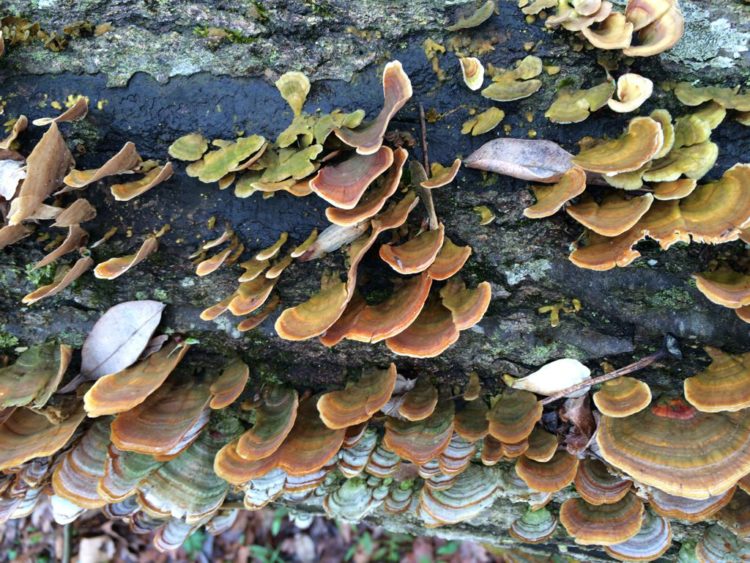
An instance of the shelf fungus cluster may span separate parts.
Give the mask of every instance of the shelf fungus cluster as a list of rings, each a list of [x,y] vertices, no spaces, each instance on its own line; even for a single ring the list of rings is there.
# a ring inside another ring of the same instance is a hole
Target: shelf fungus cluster
[[[33,234],[41,222],[51,222],[49,229],[37,237],[39,241],[49,241],[43,250],[48,253],[33,265],[33,269],[56,264],[55,276],[51,283],[40,286],[23,298],[23,303],[28,305],[61,292],[92,268],[96,278],[112,279],[121,275],[158,249],[157,239],[164,231],[148,236],[135,254],[111,259],[95,265],[92,250],[107,240],[115,232],[109,232],[96,242],[89,241],[89,232],[80,226],[96,217],[96,209],[86,198],[75,195],[79,191],[102,180],[136,174],[139,178],[123,183],[110,182],[110,191],[116,201],[129,201],[171,177],[172,171],[171,163],[161,165],[153,161],[143,161],[132,142],[126,143],[120,151],[97,169],[79,170],[75,168],[75,160],[60,129],[61,124],[85,119],[88,109],[88,100],[84,96],[70,100],[69,107],[58,116],[34,120],[32,125],[48,128],[27,156],[18,151],[21,138],[30,122],[23,114],[16,119],[7,137],[0,141],[0,206],[4,220],[0,230],[0,250]],[[71,254],[75,257],[66,264],[58,263]]]
[[[241,359],[227,360],[218,368],[191,354],[189,341],[179,336],[155,336],[163,308],[159,302],[126,302],[110,309],[96,324],[80,352],[81,375],[69,379],[69,365],[78,363],[73,349],[51,342],[30,347],[0,372],[0,522],[29,515],[40,503],[49,502],[55,520],[68,524],[87,510],[102,510],[109,518],[125,520],[137,533],[151,533],[157,550],[174,551],[200,526],[215,534],[230,527],[241,509],[257,510],[274,501],[320,506],[330,517],[355,522],[374,512],[408,515],[430,528],[488,519],[489,509],[500,496],[516,503],[507,531],[518,541],[534,544],[566,532],[577,544],[603,546],[614,559],[650,561],[659,557],[672,545],[671,519],[689,523],[716,520],[695,546],[696,553],[748,553],[747,477],[750,472],[750,380],[744,358],[709,349],[713,362],[705,371],[685,380],[685,397],[652,399],[647,386],[615,379],[595,393],[598,427],[587,405],[589,390],[571,391],[559,413],[563,425],[545,426],[541,396],[556,394],[569,382],[584,383],[591,377],[585,367],[571,360],[559,360],[522,379],[507,378],[508,388],[488,402],[477,375],[470,377],[462,394],[436,387],[426,376],[407,380],[394,365],[366,368],[342,389],[319,393],[301,392],[280,383],[260,383]],[[583,424],[587,412],[592,421],[585,448],[570,442],[570,428]],[[137,325],[124,348],[106,335],[114,325],[131,334],[128,322]],[[553,375],[565,371],[565,384]]]
[[[528,15],[540,14],[543,10],[556,9],[555,13],[546,18],[545,26],[552,28],[562,27],[568,31],[578,33],[596,48],[607,50],[620,50],[627,57],[644,57],[656,55],[672,48],[682,37],[684,30],[684,20],[677,0],[627,0],[624,12],[617,12],[613,3],[606,0],[529,0],[521,2],[523,12]]]
[[[412,86],[399,61],[387,63],[383,73],[383,108],[376,117],[366,122],[362,111],[310,115],[302,111],[311,86],[305,76],[296,72],[285,73],[275,84],[295,114],[291,125],[272,143],[257,135],[210,143],[198,133],[187,134],[170,145],[170,156],[188,162],[187,173],[223,189],[236,182],[235,194],[244,198],[257,191],[268,197],[281,190],[299,198],[314,194],[330,204],[324,213],[331,225],[318,234],[317,230],[288,253],[281,252],[289,237],[283,232],[275,243],[243,262],[237,290],[202,312],[201,319],[210,321],[227,311],[234,315],[247,317],[236,327],[241,331],[256,327],[272,313],[281,300],[272,292],[283,271],[294,263],[312,261],[345,246],[344,265],[338,272],[328,269],[321,279],[320,290],[303,302],[283,310],[274,322],[277,334],[285,340],[298,341],[317,338],[326,346],[333,346],[345,339],[370,343],[384,342],[394,354],[416,357],[434,357],[456,342],[460,333],[480,321],[490,304],[491,286],[483,281],[474,288],[467,287],[458,274],[473,251],[469,246],[459,246],[450,240],[433,204],[431,191],[454,182],[462,162],[457,158],[449,167],[435,163],[427,170],[415,161],[409,162],[410,183],[401,180],[410,155],[403,147],[392,148],[383,142],[391,119],[411,99]],[[230,226],[220,236],[203,244],[193,256],[199,277],[239,260],[245,248]],[[381,300],[371,300],[358,280],[358,268],[369,251],[378,256],[382,267],[390,273],[390,294]],[[421,200],[427,216],[421,221],[414,210]]]
[[[696,105],[704,101],[696,110],[674,119],[666,110],[658,109],[645,116],[632,118],[621,136],[611,139],[582,139],[578,154],[573,155],[550,141],[503,139],[490,141],[464,160],[466,166],[539,182],[531,187],[537,202],[523,211],[530,218],[547,218],[562,209],[587,230],[574,247],[569,259],[578,267],[599,271],[628,266],[641,255],[634,247],[645,238],[655,240],[664,251],[677,243],[702,243],[715,245],[740,240],[750,240],[750,164],[738,163],[726,170],[717,181],[700,182],[718,160],[719,148],[711,139],[711,133],[726,117],[727,109],[720,103],[704,96],[691,98]],[[742,320],[748,319],[747,275],[720,266],[717,270],[696,275],[697,286],[711,301],[735,309]],[[586,190],[589,185],[605,186],[604,190]]]

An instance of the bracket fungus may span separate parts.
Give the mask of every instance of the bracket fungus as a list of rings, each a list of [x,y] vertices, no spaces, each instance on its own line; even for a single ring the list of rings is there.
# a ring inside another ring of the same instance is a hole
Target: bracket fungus
[[[505,112],[496,107],[492,107],[484,111],[471,117],[462,124],[461,133],[476,136],[486,133],[494,129],[505,117]]]
[[[13,364],[0,369],[0,410],[12,407],[21,407],[40,408],[44,406],[60,384],[72,357],[72,348],[65,345],[59,345],[53,342],[40,345],[33,346],[22,352]]]
[[[644,511],[644,504],[633,494],[628,494],[620,500],[610,504],[592,505],[579,498],[568,499],[561,505],[559,518],[561,522],[569,534],[575,538],[576,543],[584,545],[613,545],[622,543],[635,536],[641,529]]]
[[[395,385],[397,374],[395,364],[392,363],[386,370],[373,369],[365,372],[356,383],[351,382],[342,390],[330,392],[321,396],[317,403],[318,412],[325,425],[332,429],[346,428],[367,421],[389,401]]]
[[[621,419],[602,416],[595,439],[604,460],[641,483],[655,487],[667,493],[692,499],[703,499],[723,493],[750,471],[750,411],[740,411],[736,413],[701,413],[680,399],[665,399],[636,414]],[[675,442],[673,437],[679,437],[679,442]]]
[[[493,503],[498,486],[497,478],[488,470],[483,471],[478,466],[472,466],[459,475],[453,484],[448,489],[436,491],[424,486],[420,495],[420,511],[426,512],[431,519],[425,523],[429,527],[451,524],[469,520],[487,508]]]
[[[617,78],[617,100],[611,98],[607,101],[607,105],[614,111],[620,113],[628,113],[634,111],[642,105],[646,100],[650,98],[653,91],[653,83],[650,79],[634,73],[626,73]]]
[[[392,117],[403,107],[413,94],[411,83],[399,61],[392,61],[386,65],[383,74],[384,105],[381,111],[374,120],[355,129],[341,128],[335,128],[333,133],[344,143],[355,148],[360,155],[369,155],[378,151],[382,144],[385,132]]]
[[[480,60],[475,57],[460,57],[459,60],[464,82],[469,89],[475,91],[482,87],[484,80],[485,69]]]
[[[572,166],[569,170],[564,173],[558,182],[550,186],[531,186],[537,201],[535,204],[524,209],[524,215],[529,218],[533,219],[547,217],[555,214],[570,200],[578,196],[584,192],[586,188],[586,174],[584,170],[577,166]]]
[[[382,260],[386,262],[394,271],[404,275],[422,272],[431,266],[441,249],[444,241],[444,227],[441,223],[437,229],[424,231],[401,245],[384,244],[380,247],[379,254]]]
[[[665,517],[691,522],[700,522],[710,518],[729,503],[735,493],[735,486],[721,494],[703,499],[691,499],[666,493],[655,488],[650,490],[648,494],[648,500],[654,511]]]
[[[619,501],[627,495],[632,486],[632,481],[613,474],[605,463],[595,458],[584,458],[580,463],[574,480],[576,491],[585,501],[592,505],[609,504]]]
[[[671,547],[672,541],[672,532],[669,520],[660,516],[652,514],[647,509],[644,513],[641,528],[636,535],[621,543],[605,546],[605,552],[616,559],[624,561],[649,561],[657,559]]]
[[[516,62],[516,68],[493,77],[492,83],[481,91],[482,96],[494,101],[505,102],[526,98],[537,92],[542,86],[542,81],[534,77],[541,75],[543,66],[541,59],[532,55]]]
[[[523,456],[519,457],[515,465],[515,472],[531,490],[542,492],[557,492],[571,484],[576,476],[580,460],[566,452],[559,449],[548,462],[538,462]]]
[[[651,390],[645,382],[629,377],[620,377],[603,383],[601,389],[593,394],[593,400],[598,410],[606,416],[620,418],[630,416],[639,412],[647,407],[651,402]]]
[[[495,5],[494,0],[488,0],[484,3],[472,13],[460,18],[457,22],[444,28],[449,31],[457,31],[474,28],[480,25],[489,19],[492,15],[495,9]]]
[[[719,412],[736,412],[750,407],[750,354],[734,355],[728,354],[716,348],[706,347],[705,349],[711,358],[711,364],[703,371],[684,380],[684,391],[685,399],[694,407],[700,411],[712,413]]]
[[[260,402],[255,408],[255,424],[239,438],[236,448],[237,454],[247,461],[254,461],[268,458],[279,448],[288,435],[294,425],[296,419],[299,401],[297,392],[292,389],[277,385],[269,385],[262,391]]]
[[[504,392],[501,396],[493,405],[487,416],[489,421],[489,434],[498,441],[509,444],[521,442],[529,436],[542,415],[542,406],[533,393],[521,390],[510,390]]]
[[[544,508],[536,510],[528,509],[523,515],[512,523],[509,532],[512,537],[524,543],[534,544],[546,542],[555,532],[558,524],[558,520],[551,512]]]
[[[453,432],[454,407],[452,401],[443,401],[438,403],[433,414],[426,418],[418,421],[399,420],[391,417],[386,420],[383,445],[400,457],[418,465],[424,464],[440,455],[448,446]]]
[[[726,267],[710,272],[704,272],[693,276],[696,282],[696,287],[711,301],[719,305],[733,309],[739,309],[750,304],[750,276],[735,271]]]

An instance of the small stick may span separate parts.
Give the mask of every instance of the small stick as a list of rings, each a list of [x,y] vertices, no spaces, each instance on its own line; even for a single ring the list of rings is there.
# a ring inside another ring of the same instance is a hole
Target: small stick
[[[657,361],[668,357],[681,358],[682,354],[677,345],[676,339],[671,334],[665,337],[665,346],[660,350],[642,358],[635,362],[608,373],[577,384],[567,388],[541,401],[542,405],[547,405],[570,394],[597,384],[612,380],[617,378],[642,369]]]
[[[71,554],[72,528],[70,524],[66,524],[63,529],[63,551],[61,559],[62,563],[70,563],[71,559]]]
[[[420,200],[421,198],[428,212],[430,230],[434,230],[438,229],[439,225],[431,192],[431,190],[423,188],[419,185]],[[423,156],[423,165],[425,174],[429,174],[429,161],[425,114],[423,105],[420,101],[419,106],[419,111],[421,134],[421,144]]]

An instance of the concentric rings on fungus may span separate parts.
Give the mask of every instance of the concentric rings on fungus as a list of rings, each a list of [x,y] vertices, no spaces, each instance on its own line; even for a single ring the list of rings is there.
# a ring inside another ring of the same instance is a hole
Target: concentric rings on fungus
[[[637,534],[624,542],[604,547],[605,552],[613,558],[623,561],[651,561],[660,557],[672,546],[672,530],[668,519],[653,514],[649,511],[645,511],[641,528]]]
[[[534,394],[526,391],[512,390],[507,390],[495,403],[488,414],[489,426],[489,434],[497,440],[506,443],[518,443],[525,439],[529,436],[542,415],[542,406]]]
[[[589,503],[594,505],[615,503],[619,501],[631,490],[632,482],[609,472],[606,465],[599,460],[592,458],[585,458],[580,463],[574,481],[577,492]]]
[[[574,537],[576,543],[584,545],[600,545],[605,546],[619,544],[628,540],[636,535],[641,529],[644,510],[644,504],[633,494],[629,494],[615,503],[609,504],[593,505],[580,498],[573,498],[565,501],[560,508],[560,521],[570,535]]]
[[[734,486],[724,493],[699,500],[686,498],[669,494],[654,488],[648,492],[648,499],[651,506],[657,513],[665,517],[682,520],[689,522],[700,522],[710,518],[730,502],[736,490]]]
[[[533,490],[543,492],[557,492],[573,482],[578,469],[579,460],[567,452],[561,450],[556,452],[548,462],[538,462],[521,455],[515,465],[515,473]]]
[[[623,418],[601,417],[596,438],[602,457],[609,463],[643,484],[652,486],[670,494],[698,500],[722,494],[750,471],[750,410],[746,409],[735,413],[701,413],[680,399],[661,400],[635,415]]]
[[[612,417],[626,417],[641,411],[651,403],[651,392],[649,387],[645,382],[629,377],[621,377],[604,383],[599,391],[593,394],[593,399],[596,406],[602,414]]]
[[[686,400],[697,409],[703,412],[735,412],[750,407],[750,353],[739,355],[731,355],[711,346],[705,348],[712,361],[707,369],[691,377],[686,378],[684,382],[684,392]]]

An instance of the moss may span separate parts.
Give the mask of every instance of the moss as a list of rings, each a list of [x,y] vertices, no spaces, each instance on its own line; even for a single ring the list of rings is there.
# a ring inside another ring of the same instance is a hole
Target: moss
[[[657,308],[671,310],[688,308],[694,305],[694,300],[688,291],[677,287],[673,287],[658,292],[654,294],[648,295],[646,297],[647,302],[652,306]]]
[[[238,31],[230,29],[204,26],[197,26],[192,30],[196,36],[203,38],[211,39],[219,43],[223,41],[238,44],[250,44],[256,42],[257,38],[245,35]]]
[[[168,295],[167,291],[161,288],[158,288],[153,291],[154,300],[155,299],[162,302],[168,302]]]
[[[41,268],[34,269],[33,264],[30,263],[25,265],[25,276],[26,280],[32,283],[36,287],[49,284],[53,281],[55,275],[56,269],[55,263],[50,264]]]
[[[86,333],[74,331],[61,331],[57,336],[60,342],[74,348],[81,348],[86,337]]]
[[[15,336],[9,333],[4,330],[4,325],[0,329],[0,350],[4,351],[8,351],[16,347],[19,343],[19,339]]]

